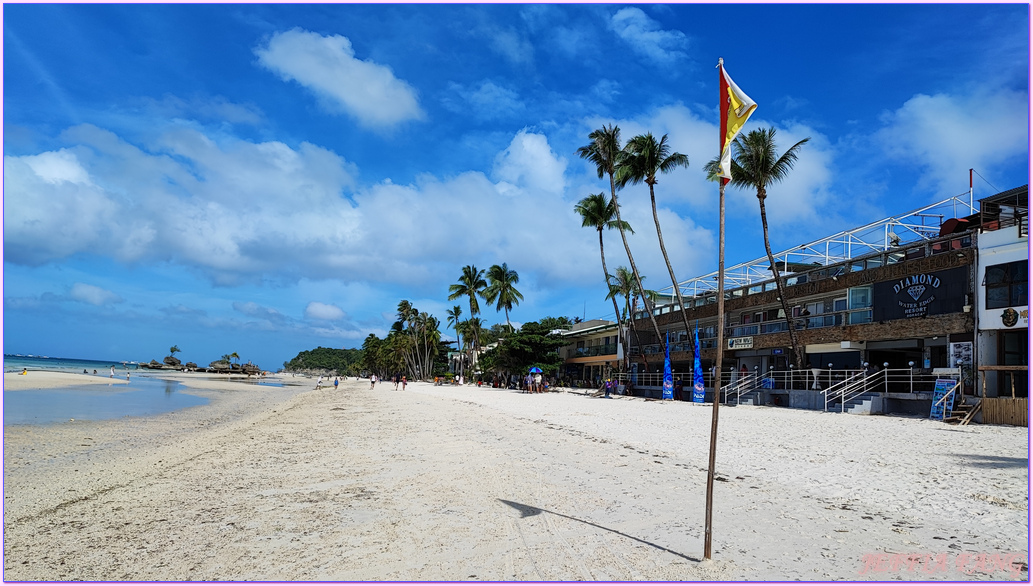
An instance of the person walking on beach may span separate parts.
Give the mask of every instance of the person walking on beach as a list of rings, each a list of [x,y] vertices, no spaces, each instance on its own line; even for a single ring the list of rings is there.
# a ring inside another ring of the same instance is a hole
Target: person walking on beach
[[[335,392],[337,390],[338,390],[339,381],[339,377],[335,377],[333,385],[334,385]]]
[[[406,376],[403,375],[401,378],[402,391],[406,391],[405,390],[407,384],[407,380]]]
[[[399,378],[397,374],[391,378],[394,384],[394,390],[397,391],[398,389],[399,382]]]
[[[373,390],[376,382],[377,378],[375,374],[371,374],[370,378],[371,384],[371,390]]]
[[[542,374],[537,372],[534,376],[534,385],[536,392],[541,393],[543,392],[542,379]]]
[[[113,364],[110,368],[110,373],[109,378],[113,378],[115,373],[114,372],[114,368]]]
[[[317,391],[320,388],[322,380],[323,380],[323,375],[320,375],[317,380],[316,387]]]
[[[610,379],[605,380],[605,395],[604,393],[605,398],[610,398],[611,393],[612,389],[612,383]]]

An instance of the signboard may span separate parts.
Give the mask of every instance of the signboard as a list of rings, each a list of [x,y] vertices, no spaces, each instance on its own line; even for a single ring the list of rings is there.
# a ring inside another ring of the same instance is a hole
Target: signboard
[[[949,414],[953,408],[953,402],[957,395],[953,395],[950,399],[939,404],[936,404],[958,383],[953,379],[937,379],[933,391],[933,402],[931,410],[930,418],[934,419],[943,420],[948,412]]]
[[[737,338],[728,338],[728,349],[734,350],[739,349],[751,349],[753,346],[753,337],[741,337]]]
[[[673,379],[670,360],[670,350],[669,337],[665,344],[665,350],[664,371],[662,387],[662,400],[673,400]]]
[[[873,321],[920,318],[932,315],[960,312],[965,304],[965,298],[968,288],[968,267],[959,267],[953,269],[910,275],[899,279],[874,283],[873,288]]]

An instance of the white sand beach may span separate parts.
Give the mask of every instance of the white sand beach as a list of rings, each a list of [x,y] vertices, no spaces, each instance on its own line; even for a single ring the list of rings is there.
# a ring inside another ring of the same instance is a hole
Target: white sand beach
[[[315,379],[285,379],[283,388],[172,374],[211,403],[159,416],[4,427],[4,576],[6,580],[386,580],[553,581],[802,580],[1028,580],[1028,429],[985,425],[958,427],[916,418],[870,417],[753,406],[721,407],[712,560],[702,562],[705,488],[711,407],[628,398],[602,399],[569,392],[528,395],[506,390],[411,383],[403,393],[382,382],[372,392],[366,379],[313,391]]]

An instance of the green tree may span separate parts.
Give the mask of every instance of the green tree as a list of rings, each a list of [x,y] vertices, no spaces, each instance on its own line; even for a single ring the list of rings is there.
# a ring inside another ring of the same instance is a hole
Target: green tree
[[[531,367],[539,367],[546,373],[555,374],[563,363],[563,358],[556,351],[566,343],[561,335],[551,333],[550,328],[537,322],[528,322],[510,334],[494,348],[485,353],[483,365],[486,369],[500,374],[527,373]]]
[[[240,357],[238,353],[234,352],[229,355],[229,357],[239,363]]]
[[[579,201],[575,206],[575,210],[582,218],[582,227],[590,227],[595,229],[598,234],[601,262],[607,289],[610,287],[609,274],[607,268],[604,250],[603,235],[603,230],[618,228],[618,221],[616,217],[616,207],[612,198],[608,203],[603,193],[589,195]],[[613,298],[613,305],[618,326],[618,335],[623,338],[623,330],[620,326],[621,321],[620,312],[615,298]],[[623,222],[623,229],[634,234],[633,230],[628,222]],[[628,347],[627,340],[623,340],[626,349]]]
[[[455,300],[468,296],[471,318],[480,313],[477,296],[483,297],[483,290],[487,287],[487,283],[484,279],[484,270],[478,270],[473,264],[463,267],[462,273],[457,283],[449,286],[450,293],[448,300]],[[479,350],[480,341],[479,332],[475,330],[472,338],[475,352]]]
[[[509,319],[509,311],[522,300],[523,296],[515,286],[519,281],[518,272],[509,269],[506,263],[493,265],[487,270],[488,285],[483,291],[484,298],[489,303],[495,303],[497,311],[504,310],[508,327],[513,330]]]
[[[624,223],[620,215],[620,205],[617,199],[615,176],[617,170],[622,163],[625,154],[621,146],[620,131],[616,125],[605,125],[589,134],[590,143],[577,149],[576,153],[583,159],[590,161],[596,165],[597,174],[600,179],[605,175],[609,177],[611,192],[611,199],[617,219],[617,225],[635,278],[641,289],[641,280],[625,234]],[[648,315],[658,341],[662,338],[651,307],[647,305]]]
[[[809,141],[809,137],[798,142],[782,154],[778,155],[775,140],[776,129],[772,127],[767,129],[758,129],[737,137],[732,143],[731,184],[738,187],[755,189],[759,204],[765,249],[770,263],[789,332],[796,368],[802,368],[804,363],[803,353],[798,341],[783,282],[771,250],[765,203],[770,186],[785,179],[797,161],[800,148]],[[717,163],[711,160],[711,165]]]
[[[173,345],[170,349],[170,356],[174,356],[176,352],[177,353],[181,351],[179,347],[175,345]]]
[[[658,142],[652,134],[648,133],[631,138],[624,150],[626,154],[617,173],[617,185],[623,188],[627,183],[636,184],[644,183],[648,185],[653,216],[660,246],[679,305],[681,315],[687,334],[691,330],[688,320],[678,281],[674,272],[665,246],[657,210],[654,186],[658,183],[657,174],[666,174],[680,167],[689,167],[689,161],[686,155],[672,151],[665,134]]]

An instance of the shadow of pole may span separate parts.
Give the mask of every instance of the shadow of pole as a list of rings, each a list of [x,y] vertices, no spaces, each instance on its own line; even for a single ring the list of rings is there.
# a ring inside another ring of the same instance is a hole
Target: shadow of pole
[[[501,502],[517,510],[520,514],[520,518],[524,518],[541,514],[542,512],[547,513],[565,518],[598,528],[644,544],[649,546],[693,562],[701,562],[701,559],[688,556],[648,541],[587,521],[552,511],[531,506],[502,499],[497,499]]]

